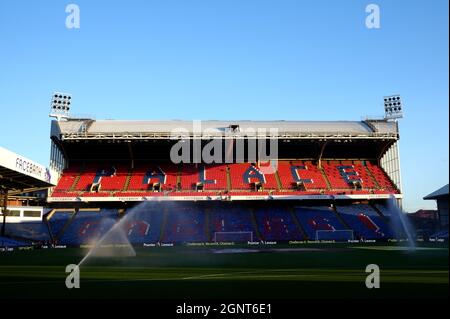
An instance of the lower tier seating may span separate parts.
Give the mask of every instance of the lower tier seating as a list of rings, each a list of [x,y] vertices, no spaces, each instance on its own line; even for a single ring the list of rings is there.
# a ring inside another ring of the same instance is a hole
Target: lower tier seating
[[[352,239],[374,239],[385,240],[399,237],[402,233],[394,230],[386,217],[382,215],[372,205],[355,204],[332,207],[318,206],[296,206],[286,202],[250,203],[226,203],[218,202],[208,205],[202,204],[174,202],[162,203],[144,202],[124,211],[117,209],[84,209],[76,212],[70,209],[58,209],[50,212],[46,217],[47,222],[21,223],[6,223],[6,236],[11,239],[38,242],[48,242],[54,239],[57,244],[78,246],[97,243],[102,239],[102,244],[127,243],[138,245],[153,243],[233,242],[264,241],[275,241],[279,242],[305,240],[325,240],[346,241]]]
[[[49,230],[46,223],[41,222],[26,222],[22,223],[6,223],[5,234],[8,236],[16,238],[21,238],[32,241],[37,242],[49,242],[51,238],[50,235]]]
[[[181,206],[167,212],[165,218],[165,224],[163,230],[162,242],[203,242],[207,241],[207,237],[205,225],[205,214],[199,210],[194,208]]]
[[[235,242],[257,241],[260,239],[256,237],[257,232],[254,227],[250,210],[246,208],[240,208],[228,207],[226,208],[219,208],[207,211],[209,216],[210,232],[210,237],[212,242],[230,241]]]
[[[29,245],[27,242],[21,241],[1,236],[0,237],[0,248],[9,248],[20,247]]]
[[[292,215],[288,209],[281,207],[280,208],[273,207],[269,208],[256,209],[255,216],[261,238],[267,241],[278,241],[301,240],[305,238],[296,224]]]
[[[347,206],[338,206],[337,209],[342,218],[355,232],[357,238],[370,239],[385,239],[394,237],[391,228],[387,224],[385,219],[378,214],[370,205],[349,205]]]
[[[301,224],[309,240],[345,240],[352,239],[353,236],[352,231],[345,227],[345,226],[338,218],[332,208],[326,207],[296,207],[295,212],[296,216]]]

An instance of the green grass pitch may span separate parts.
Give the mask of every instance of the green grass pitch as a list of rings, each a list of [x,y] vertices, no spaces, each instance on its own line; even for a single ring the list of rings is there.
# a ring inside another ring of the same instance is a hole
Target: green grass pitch
[[[448,244],[421,244],[416,251],[408,251],[394,244],[309,244],[256,247],[250,246],[166,247],[136,248],[137,257],[116,258],[94,257],[81,267],[81,289],[67,289],[65,285],[65,267],[69,264],[78,264],[87,251],[80,249],[52,249],[17,251],[0,254],[0,286],[3,298],[242,298],[442,298],[448,298]],[[367,289],[365,285],[365,269],[368,264],[377,264],[381,271],[381,289]]]

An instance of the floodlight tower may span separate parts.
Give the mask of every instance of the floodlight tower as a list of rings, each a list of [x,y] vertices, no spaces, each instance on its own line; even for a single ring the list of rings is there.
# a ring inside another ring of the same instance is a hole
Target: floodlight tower
[[[52,96],[50,113],[49,116],[52,117],[56,118],[58,121],[62,119],[67,119],[70,115],[69,110],[70,112],[72,102],[72,98],[71,94],[64,93],[58,92],[54,92]]]
[[[402,180],[401,175],[400,160],[399,141],[397,140],[385,153],[382,158],[378,159],[380,164],[397,186],[402,191]],[[387,121],[391,121],[395,122],[397,132],[399,132],[398,119],[403,118],[403,103],[399,94],[394,95],[386,96],[384,98],[384,104],[385,114],[384,119]],[[402,202],[400,198],[397,202],[400,208],[402,206]]]
[[[403,118],[403,103],[402,103],[400,95],[396,94],[398,95],[385,96],[384,98],[385,118],[387,120],[392,120],[397,121],[397,119],[402,118]]]

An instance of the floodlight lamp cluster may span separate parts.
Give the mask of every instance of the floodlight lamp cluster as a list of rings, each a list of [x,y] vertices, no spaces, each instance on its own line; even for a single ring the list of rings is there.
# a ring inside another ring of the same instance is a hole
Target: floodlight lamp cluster
[[[72,98],[71,94],[56,92],[52,94],[50,115],[51,117],[64,118],[69,116],[69,112],[71,108],[72,102]]]
[[[52,99],[52,109],[54,110],[69,111],[71,106],[71,99],[72,99],[71,95],[67,94],[59,93],[54,93]]]
[[[391,119],[402,118],[403,116],[403,106],[400,95],[394,95],[390,96],[385,96],[384,98],[385,118],[387,119]]]

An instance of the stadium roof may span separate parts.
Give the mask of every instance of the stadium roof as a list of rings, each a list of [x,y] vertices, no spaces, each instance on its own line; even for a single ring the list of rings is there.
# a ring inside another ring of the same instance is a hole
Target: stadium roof
[[[428,195],[423,198],[425,200],[433,200],[438,199],[444,197],[448,197],[449,193],[449,184],[446,185]]]
[[[207,131],[211,136],[224,136],[232,126],[239,127],[233,134],[246,133],[248,129],[263,130],[269,134],[270,129],[278,129],[278,136],[285,137],[322,137],[349,136],[365,138],[376,137],[383,137],[398,138],[398,132],[397,123],[383,120],[365,121],[247,121],[217,121],[213,120],[197,122],[177,120],[165,121],[133,121],[111,120],[88,120],[70,119],[66,121],[53,121],[52,128],[52,136],[62,137],[62,139],[81,138],[112,138],[124,135],[131,137],[145,136],[149,134],[166,135],[176,131],[182,131],[191,134],[198,132],[195,125],[201,125],[201,132]]]
[[[50,171],[45,167],[26,158],[12,152],[4,148],[0,147],[0,187],[8,190],[10,194],[16,193],[29,192],[54,186],[51,181]]]

